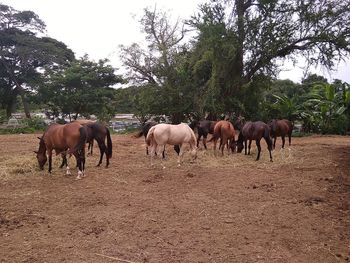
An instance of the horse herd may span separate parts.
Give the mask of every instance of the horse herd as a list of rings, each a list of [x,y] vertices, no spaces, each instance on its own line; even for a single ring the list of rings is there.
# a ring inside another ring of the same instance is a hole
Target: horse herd
[[[261,149],[260,142],[263,137],[266,142],[270,156],[270,161],[272,161],[272,150],[275,146],[277,137],[282,137],[282,148],[284,148],[285,142],[285,137],[289,136],[289,146],[291,143],[291,136],[293,128],[293,124],[287,120],[272,120],[267,124],[261,121],[251,122],[252,121],[245,122],[243,117],[238,117],[236,121],[232,123],[226,120],[214,121],[205,120],[201,121],[194,121],[189,124],[183,123],[176,125],[161,123],[161,124],[151,121],[144,123],[141,130],[135,137],[145,136],[147,156],[148,155],[150,146],[151,165],[154,166],[154,155],[162,156],[161,163],[164,169],[163,159],[165,158],[165,146],[168,144],[173,145],[175,150],[178,155],[178,165],[181,166],[184,151],[182,147],[184,143],[188,143],[190,147],[190,152],[193,160],[197,158],[197,149],[202,136],[204,148],[207,149],[207,138],[208,134],[212,134],[212,138],[208,141],[214,141],[214,154],[216,155],[217,142],[220,140],[219,148],[223,156],[225,145],[228,151],[241,153],[244,147],[246,155],[250,154],[251,142],[255,139],[258,151],[256,160],[259,160]],[[85,144],[89,143],[90,152],[92,155],[93,141],[96,140],[100,150],[100,159],[97,166],[100,166],[104,155],[106,156],[106,168],[109,164],[109,160],[112,156],[112,142],[110,133],[107,127],[99,123],[87,120],[81,120],[62,125],[60,124],[54,124],[50,125],[39,139],[39,150],[35,151],[39,166],[43,171],[45,163],[48,161],[50,174],[52,169],[52,154],[53,150],[62,156],[62,162],[60,168],[66,165],[66,174],[71,174],[67,159],[67,154],[72,155],[76,158],[76,164],[78,168],[78,173],[77,180],[85,176]],[[236,132],[239,132],[237,142],[236,140]],[[194,131],[197,131],[197,138]],[[274,140],[272,144],[271,136]],[[104,142],[107,138],[107,144]]]

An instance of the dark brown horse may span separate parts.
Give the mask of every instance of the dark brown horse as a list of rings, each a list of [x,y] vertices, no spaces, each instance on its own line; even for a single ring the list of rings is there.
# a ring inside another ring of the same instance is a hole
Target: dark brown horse
[[[273,144],[273,148],[275,148],[275,146],[277,138],[278,137],[280,136],[282,140],[282,148],[284,148],[285,142],[285,136],[287,135],[289,139],[289,147],[291,144],[291,138],[293,127],[293,123],[288,120],[284,119],[280,120],[272,119],[268,124],[270,128],[270,132],[271,136],[274,140]]]
[[[216,154],[216,147],[217,141],[220,137],[220,144],[219,149],[221,148],[222,155],[224,155],[223,150],[224,152],[225,144],[229,152],[230,148],[232,152],[232,154],[235,150],[235,145],[236,147],[235,140],[235,130],[231,122],[222,120],[223,121],[218,121],[215,125],[212,139],[210,141],[214,140],[214,154]]]
[[[270,136],[270,131],[269,127],[266,123],[259,121],[255,122],[248,122],[243,126],[241,131],[239,134],[237,144],[237,152],[242,152],[244,146],[245,150],[245,155],[250,154],[251,144],[252,140],[255,140],[258,150],[258,154],[256,160],[259,160],[260,156],[261,149],[260,142],[261,138],[264,138],[268,146],[268,148],[270,156],[270,160],[272,163],[272,153],[271,155],[272,147],[272,142]],[[247,142],[249,139],[249,145],[248,154],[247,151]]]
[[[52,151],[55,150],[56,154],[65,153],[73,154],[76,158],[78,170],[78,174],[77,179],[81,179],[82,176],[85,176],[85,145],[87,137],[86,131],[84,127],[78,123],[71,123],[62,125],[58,124],[53,124],[48,127],[40,139],[39,150],[35,152],[38,162],[40,168],[42,171],[47,160],[47,154],[49,158],[49,174],[52,170]],[[70,170],[67,165],[67,174],[70,174]]]
[[[88,155],[92,155],[93,154],[93,150],[94,140],[92,139],[87,141],[88,145]],[[73,122],[78,122],[79,124],[84,125],[92,123],[94,123],[96,122],[91,120],[85,119],[78,119],[80,120],[76,120]],[[63,166],[63,162],[62,165],[60,166]]]
[[[207,148],[206,142],[208,134],[213,134],[214,132],[214,127],[217,122],[218,121],[203,120],[201,121],[193,121],[189,126],[194,130],[196,127],[197,129],[198,136],[197,139],[197,148],[199,145],[199,143],[202,136],[203,136],[203,144],[206,150]]]
[[[86,129],[87,135],[87,141],[89,142],[95,140],[97,141],[100,151],[100,157],[99,162],[96,166],[100,166],[102,162],[104,153],[106,156],[106,167],[110,166],[109,165],[109,160],[112,156],[112,142],[109,129],[104,125],[100,123],[96,122],[92,122],[94,123],[88,123],[82,126]]]
[[[135,137],[138,138],[142,136],[144,136],[145,140],[146,140],[147,135],[149,131],[151,128],[152,127],[158,124],[157,122],[153,121],[146,121],[148,122],[144,122],[141,127],[141,131],[136,134]],[[177,154],[179,154],[180,150],[179,146],[178,145],[174,145],[174,149]],[[164,148],[162,152],[162,156],[164,160],[165,158],[165,145]],[[149,155],[148,145],[146,143],[146,154]]]

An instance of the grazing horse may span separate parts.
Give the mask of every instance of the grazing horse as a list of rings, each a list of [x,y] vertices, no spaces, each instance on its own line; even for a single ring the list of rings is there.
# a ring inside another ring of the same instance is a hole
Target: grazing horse
[[[151,127],[152,127],[158,124],[157,122],[153,121],[148,121],[144,123],[143,124],[141,127],[141,131],[136,134],[135,137],[138,138],[142,136],[143,135],[146,141],[146,139],[147,135]],[[180,151],[180,149],[178,145],[174,145],[174,150],[175,150],[178,155]],[[165,159],[165,144],[164,147],[162,154],[163,159]],[[146,143],[146,152],[147,156],[149,153],[148,146]]]
[[[239,115],[235,121],[233,123],[234,129],[239,130],[237,131],[241,131],[241,130],[245,123],[245,118],[240,115]]]
[[[149,131],[146,138],[146,142],[148,146],[151,146],[151,164],[153,167],[153,159],[158,145],[160,150],[167,144],[174,145],[178,145],[180,150],[178,157],[178,166],[180,166],[182,161],[183,153],[183,149],[182,147],[183,143],[190,143],[191,153],[194,160],[197,156],[196,139],[194,132],[186,123],[182,123],[177,125],[167,124],[158,124],[152,127]],[[161,163],[164,169],[163,162],[161,158]]]
[[[85,176],[85,145],[87,137],[86,131],[84,127],[78,123],[72,123],[62,125],[60,124],[53,124],[48,127],[40,139],[39,150],[35,151],[39,166],[42,171],[47,160],[47,154],[49,158],[49,174],[52,170],[52,151],[55,150],[56,154],[65,153],[69,149],[68,153],[74,155],[77,161],[78,173],[77,179],[81,179],[82,176]],[[70,174],[70,169],[67,164],[67,174]]]
[[[202,136],[203,136],[203,144],[206,150],[207,148],[206,142],[208,134],[213,134],[214,132],[214,127],[217,122],[218,121],[203,120],[201,121],[193,121],[190,125],[190,126],[192,129],[197,128],[198,135],[197,142],[197,147],[199,147],[199,143]]]
[[[274,150],[275,148],[276,141],[278,136],[281,136],[282,142],[282,148],[284,148],[285,142],[285,136],[287,135],[289,139],[289,147],[291,144],[291,138],[293,127],[293,123],[288,120],[284,119],[280,120],[272,119],[268,124],[270,128],[271,137],[274,139],[273,146]]]
[[[224,155],[223,150],[224,152],[225,144],[229,153],[231,148],[232,154],[235,150],[235,130],[231,122],[222,120],[223,121],[218,121],[215,125],[212,139],[210,141],[214,140],[214,153],[216,156],[216,147],[217,141],[220,137],[220,144],[219,149],[221,148],[222,155]]]
[[[269,127],[266,123],[259,121],[255,122],[248,122],[243,126],[241,131],[239,134],[237,144],[237,153],[241,153],[243,149],[243,146],[245,149],[245,155],[247,155],[247,142],[249,139],[249,149],[248,154],[250,154],[251,145],[251,141],[255,139],[258,150],[258,154],[256,160],[259,160],[260,156],[261,149],[260,142],[261,138],[263,137],[267,143],[270,156],[270,160],[272,163],[272,156],[271,152],[272,148],[272,142],[270,136],[270,131]],[[243,145],[244,142],[244,146]]]

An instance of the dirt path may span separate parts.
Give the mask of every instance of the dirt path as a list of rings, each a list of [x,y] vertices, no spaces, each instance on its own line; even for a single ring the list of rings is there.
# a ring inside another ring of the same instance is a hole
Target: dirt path
[[[189,153],[185,158],[184,166],[177,168],[174,151],[169,147],[165,171],[159,166],[150,169],[149,160],[145,155],[144,141],[127,136],[113,136],[113,158],[109,169],[95,167],[98,161],[97,149],[94,156],[87,158],[87,177],[79,181],[74,180],[75,176],[67,177],[59,168],[60,158],[55,158],[53,174],[49,176],[46,171],[39,171],[32,151],[37,149],[38,141],[35,135],[10,135],[0,137],[0,262],[216,262],[350,262],[350,137],[330,136],[326,137],[316,136],[301,138],[293,138],[292,146],[282,151],[278,140],[277,149],[273,152],[274,162],[270,163],[264,142],[261,162],[255,162],[255,147],[251,156],[237,155],[214,157],[210,146],[208,151],[201,150],[196,164],[189,164]]]

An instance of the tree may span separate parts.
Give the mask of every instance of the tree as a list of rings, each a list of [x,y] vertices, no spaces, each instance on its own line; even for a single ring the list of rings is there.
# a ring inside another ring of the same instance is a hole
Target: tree
[[[18,95],[21,97],[26,115],[29,119],[30,114],[26,99],[26,93],[33,88],[33,83],[40,78],[41,72],[45,71],[45,68],[51,68],[66,64],[74,59],[74,54],[65,44],[54,39],[47,37],[41,36],[45,29],[45,24],[36,14],[30,11],[18,11],[8,6],[0,4],[0,62],[1,66],[0,73],[0,84],[1,104],[7,111],[8,118],[14,108],[14,104]]]
[[[152,11],[146,8],[143,16],[140,22],[142,26],[148,46],[145,50],[135,43],[130,46],[121,46],[121,59],[128,70],[127,74],[129,79],[136,85],[143,85],[152,89],[157,99],[157,105],[153,104],[158,111],[157,114],[164,114],[170,116],[173,123],[180,123],[184,118],[184,114],[190,111],[192,101],[188,87],[188,82],[184,81],[186,74],[186,57],[188,53],[186,47],[181,44],[186,32],[184,26],[178,19],[173,26],[170,22],[170,19],[165,12]]]
[[[69,67],[63,69],[47,72],[45,80],[39,89],[39,95],[41,100],[54,112],[64,114],[70,116],[74,114],[73,118],[77,118],[79,114],[86,116],[93,114],[97,115],[100,120],[108,120],[114,115],[116,107],[115,95],[116,91],[112,86],[123,81],[121,77],[115,74],[115,69],[107,64],[108,60],[100,60],[97,62],[90,61],[87,55],[82,58],[71,63]]]
[[[218,101],[222,100],[225,111],[230,111],[232,107],[232,97],[243,98],[243,90],[249,87],[250,83],[258,76],[274,76],[278,71],[278,62],[289,59],[295,62],[301,55],[307,62],[306,67],[313,65],[320,65],[332,70],[336,61],[343,59],[350,51],[350,26],[348,22],[350,7],[350,1],[328,0],[305,1],[293,0],[236,0],[232,1],[222,0],[213,0],[208,3],[201,5],[199,14],[193,17],[189,22],[199,32],[196,44],[196,51],[200,60],[211,54],[208,62],[212,69],[208,79],[208,89],[218,89]]]

